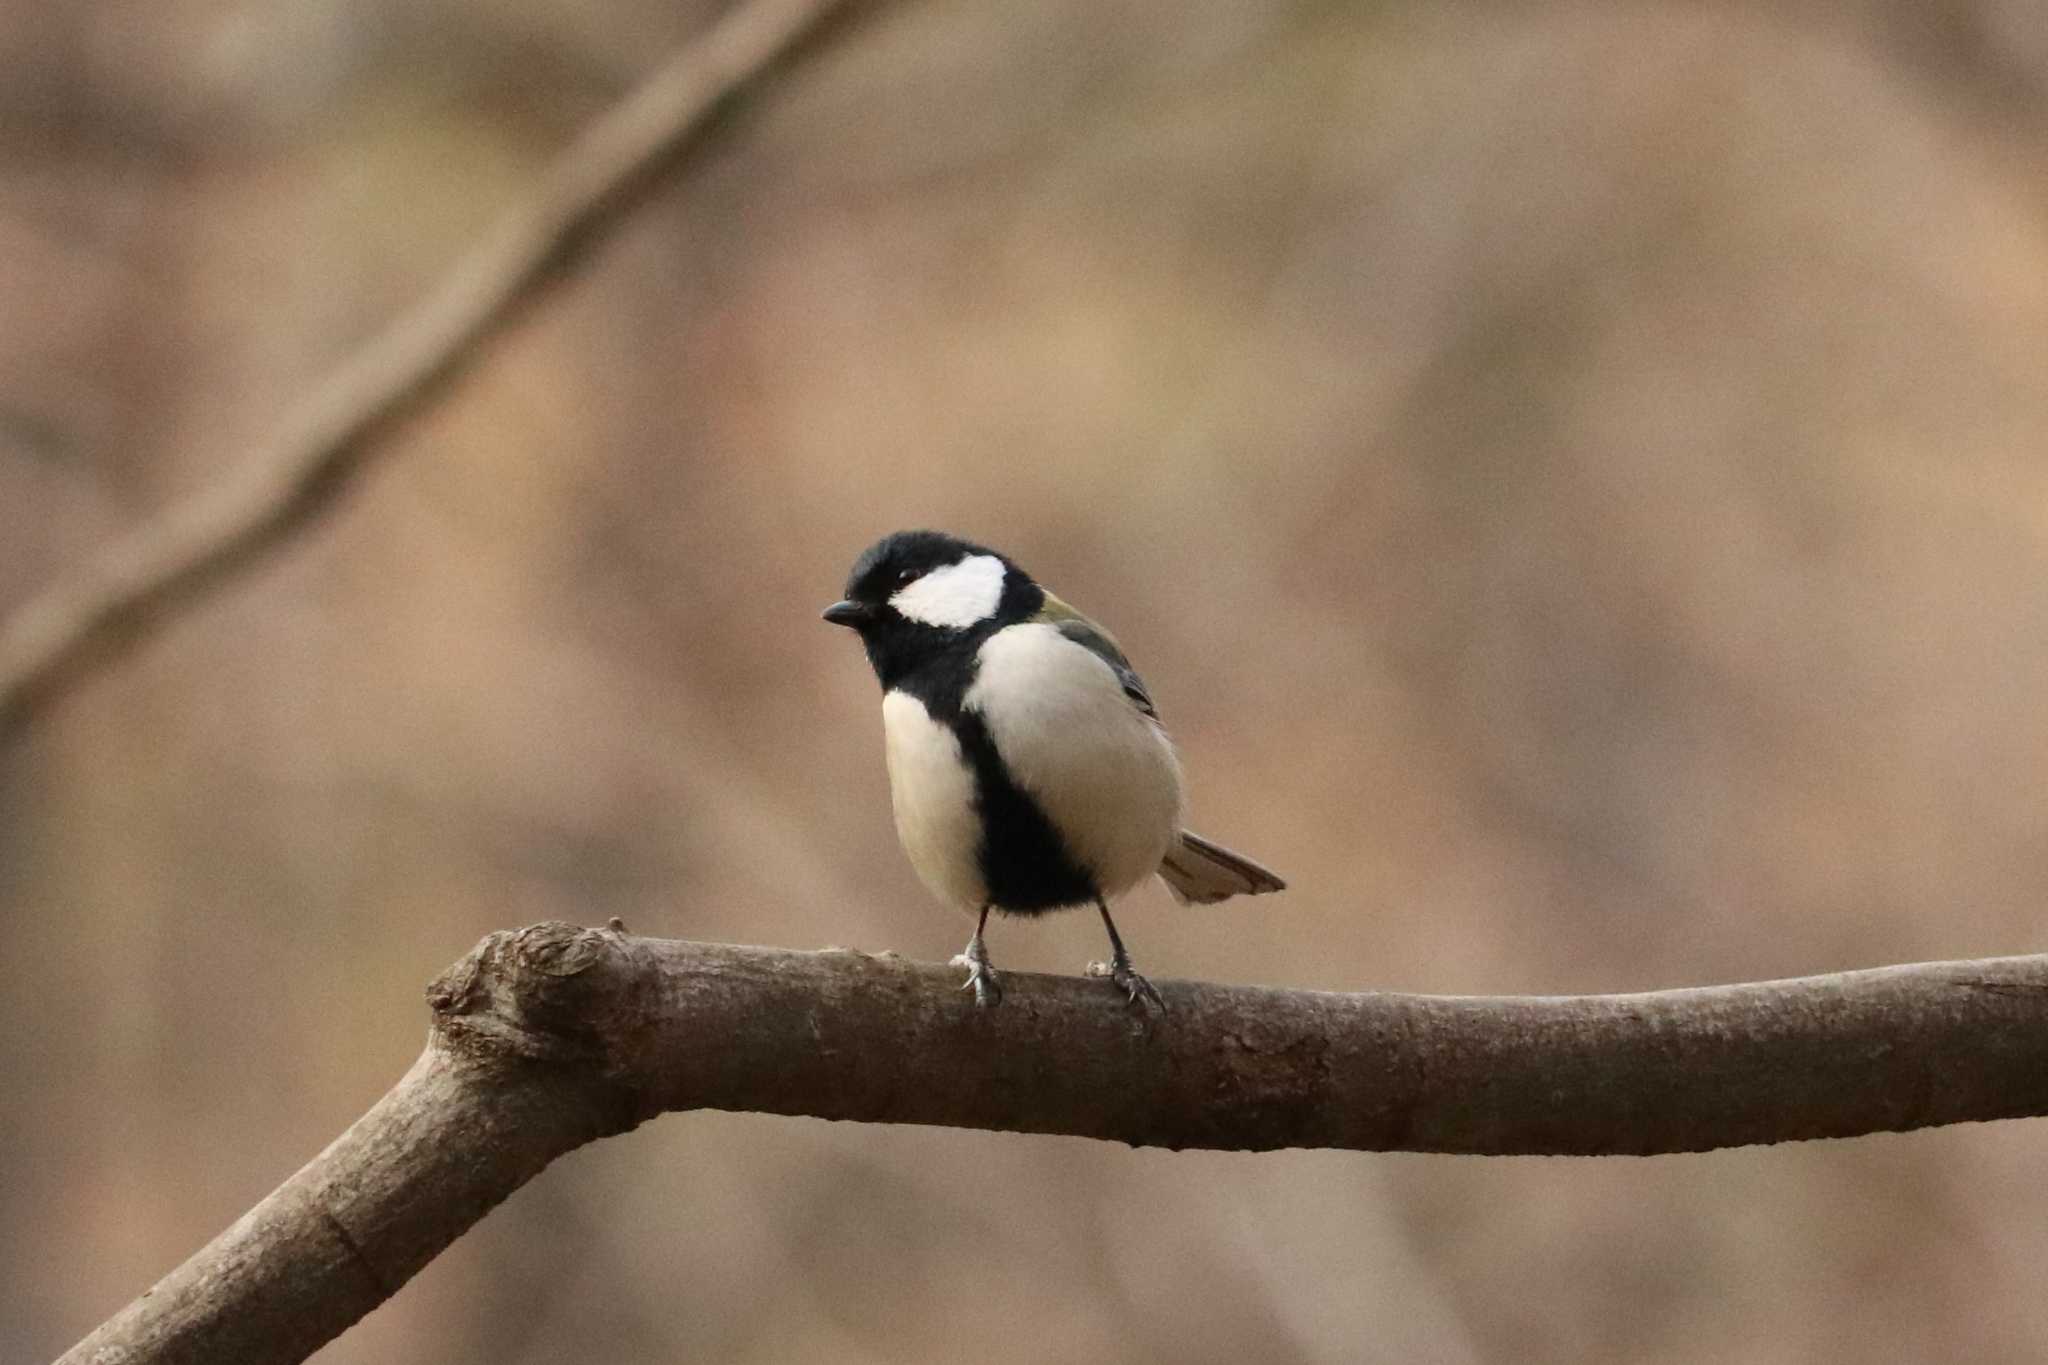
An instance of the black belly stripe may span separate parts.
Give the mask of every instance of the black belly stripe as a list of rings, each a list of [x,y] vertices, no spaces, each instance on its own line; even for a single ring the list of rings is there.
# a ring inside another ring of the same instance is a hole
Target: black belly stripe
[[[1100,895],[1094,879],[1078,862],[1040,805],[1011,778],[981,717],[961,706],[977,667],[976,651],[985,631],[930,659],[915,671],[893,679],[889,685],[917,697],[933,719],[953,731],[973,769],[982,841],[976,855],[993,905],[1003,912],[1029,915],[1065,907],[1092,904]]]
[[[992,901],[1002,912],[1034,914],[1069,906],[1092,904],[1100,894],[1093,878],[1077,862],[1065,842],[1037,802],[1011,779],[980,716],[962,711],[952,725],[974,770],[982,836],[978,860]]]

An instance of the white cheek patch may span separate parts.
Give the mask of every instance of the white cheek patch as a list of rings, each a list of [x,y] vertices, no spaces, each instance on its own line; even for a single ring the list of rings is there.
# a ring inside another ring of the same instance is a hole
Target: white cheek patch
[[[932,571],[894,594],[889,604],[907,619],[935,627],[964,629],[992,616],[1001,600],[1005,576],[1004,562],[992,555],[975,555],[949,566]]]

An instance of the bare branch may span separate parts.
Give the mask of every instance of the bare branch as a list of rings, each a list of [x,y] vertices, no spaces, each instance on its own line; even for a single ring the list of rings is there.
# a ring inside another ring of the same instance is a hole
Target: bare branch
[[[429,989],[435,1021],[420,1061],[365,1117],[263,1202],[59,1362],[297,1362],[390,1295],[444,1247],[558,1155],[667,1111],[707,1108],[1094,1137],[1141,1145],[1253,1150],[1298,1146],[1464,1153],[1649,1154],[1859,1134],[2048,1113],[2048,956],[1905,966],[1777,982],[1618,996],[1482,998],[1323,993],[1160,981],[1168,1014],[1134,1014],[1104,982],[1010,973],[1000,1007],[976,1009],[951,968],[842,951],[809,953],[636,938],[618,931],[545,924],[490,936]]]
[[[509,214],[424,302],[355,353],[287,414],[273,438],[243,459],[228,478],[126,535],[18,610],[0,629],[0,736],[20,726],[73,680],[151,632],[177,611],[327,507],[359,472],[392,427],[441,393],[480,350],[589,239],[618,219],[663,169],[689,149],[717,112],[767,73],[844,0],[755,0],[740,6],[587,130],[560,158],[532,199]]]

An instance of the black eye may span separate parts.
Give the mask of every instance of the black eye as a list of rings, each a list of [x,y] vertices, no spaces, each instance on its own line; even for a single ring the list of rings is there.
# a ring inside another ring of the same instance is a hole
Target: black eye
[[[895,574],[893,581],[895,587],[900,588],[907,585],[921,575],[917,570],[909,568],[899,569]]]

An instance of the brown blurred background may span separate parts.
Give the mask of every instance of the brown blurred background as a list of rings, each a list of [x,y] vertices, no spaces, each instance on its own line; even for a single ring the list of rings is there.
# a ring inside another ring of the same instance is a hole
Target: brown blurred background
[[[918,888],[892,840],[873,682],[851,641],[816,620],[861,545],[889,528],[930,523],[997,542],[1121,634],[1186,751],[1199,827],[1286,872],[1287,897],[1184,912],[1148,889],[1120,921],[1154,975],[1451,993],[1635,989],[2037,949],[2048,892],[2048,182],[2048,14],[2029,0],[1667,6],[909,1],[869,12],[730,125],[392,451],[341,509],[0,750],[0,1360],[49,1358],[236,1217],[376,1099],[420,1046],[423,983],[487,931],[551,916],[669,935],[949,956],[966,929]],[[2048,1126],[2030,1123],[1656,1161],[1173,1155],[1067,1141],[704,1114],[670,1119],[562,1161],[320,1357],[326,1362],[782,1361],[1756,1362],[2048,1358]],[[425,288],[583,124],[712,13],[674,0],[72,0],[0,7],[0,610],[168,500],[213,481],[309,383]],[[996,927],[1004,966],[1072,971],[1100,950],[1092,916]]]

